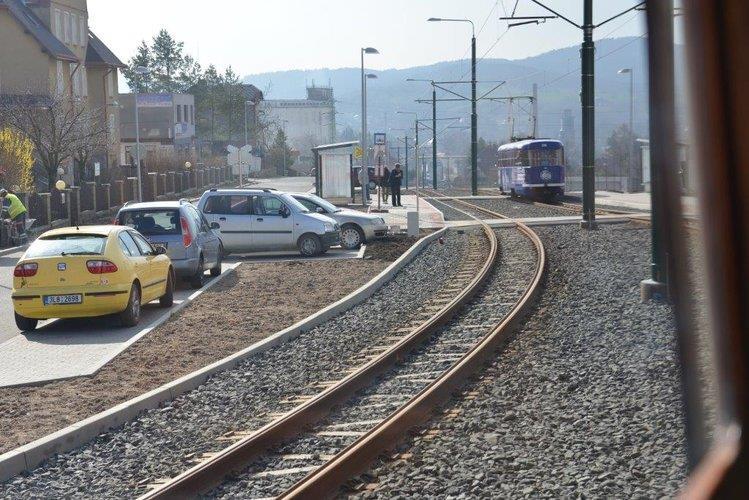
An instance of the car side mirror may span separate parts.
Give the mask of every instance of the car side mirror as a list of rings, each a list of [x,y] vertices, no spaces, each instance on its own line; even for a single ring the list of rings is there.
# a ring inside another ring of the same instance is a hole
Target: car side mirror
[[[164,246],[158,245],[154,247],[155,256],[156,255],[163,255],[167,253],[167,249]]]
[[[325,209],[321,207],[317,207],[316,209],[316,213],[320,214],[324,214],[326,213]]]
[[[220,229],[220,224],[216,222],[211,222],[210,224],[210,228],[214,230]]]
[[[283,218],[287,218],[290,216],[290,212],[288,207],[284,206],[280,208],[279,213],[282,217]]]

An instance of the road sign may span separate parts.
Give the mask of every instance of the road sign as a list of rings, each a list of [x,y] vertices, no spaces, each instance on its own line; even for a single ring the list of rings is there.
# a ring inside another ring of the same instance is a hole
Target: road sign
[[[384,133],[375,133],[374,136],[374,145],[385,145],[387,141],[386,140],[386,134]]]
[[[353,154],[354,158],[359,159],[361,159],[363,155],[363,151],[361,147],[362,146],[355,146]]]
[[[237,167],[241,164],[248,165],[253,157],[251,154],[252,152],[252,147],[249,145],[242,146],[241,149],[231,145],[227,145],[227,161],[230,166]]]

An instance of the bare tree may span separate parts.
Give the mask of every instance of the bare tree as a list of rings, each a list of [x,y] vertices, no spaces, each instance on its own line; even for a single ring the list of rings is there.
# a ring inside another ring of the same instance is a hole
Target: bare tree
[[[50,188],[54,185],[59,167],[69,160],[76,160],[85,165],[95,153],[106,147],[106,124],[99,119],[100,112],[89,108],[84,100],[72,98],[64,93],[55,93],[46,95],[29,93],[21,95],[5,95],[0,111],[0,121],[27,137],[34,144],[36,158],[45,171]]]

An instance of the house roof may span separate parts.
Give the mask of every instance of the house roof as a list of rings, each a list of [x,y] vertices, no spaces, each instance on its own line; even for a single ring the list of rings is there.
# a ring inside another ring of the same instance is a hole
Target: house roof
[[[43,51],[55,58],[78,63],[78,59],[73,52],[64,45],[60,40],[56,38],[39,18],[20,0],[0,0],[0,8],[5,7],[11,15],[24,29],[28,33],[41,45]]]
[[[245,99],[253,101],[256,103],[264,99],[263,92],[255,86],[251,84],[242,84]]]
[[[86,64],[103,65],[121,68],[127,67],[94,33],[89,30],[89,38],[87,46],[86,60]]]

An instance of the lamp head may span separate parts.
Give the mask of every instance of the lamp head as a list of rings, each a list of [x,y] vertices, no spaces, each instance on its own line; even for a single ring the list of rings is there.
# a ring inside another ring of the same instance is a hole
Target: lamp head
[[[618,71],[618,74],[627,74],[632,72],[632,69],[630,68],[623,68]]]
[[[379,51],[376,49],[372,47],[366,47],[368,48],[363,48],[362,51],[366,54],[379,54]]]
[[[432,17],[431,17],[426,21],[431,22],[437,22],[442,21],[442,18]]]

